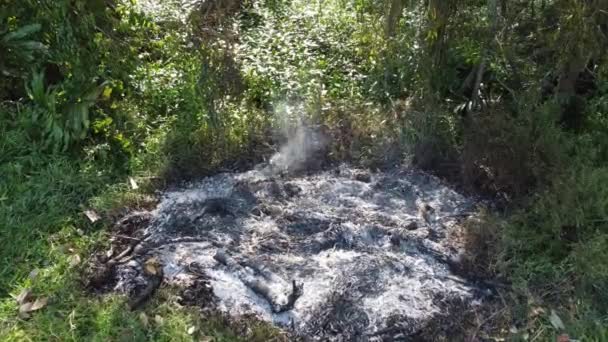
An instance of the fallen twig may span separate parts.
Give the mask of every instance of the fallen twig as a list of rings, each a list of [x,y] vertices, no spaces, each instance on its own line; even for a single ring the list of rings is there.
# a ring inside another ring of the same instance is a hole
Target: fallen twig
[[[115,234],[111,236],[114,238],[118,238],[119,239],[135,241],[140,242],[142,241],[142,239],[128,236],[119,234]]]
[[[220,249],[215,254],[214,259],[220,263],[236,271],[239,275],[240,280],[255,293],[266,300],[270,305],[274,313],[281,313],[293,309],[296,301],[302,294],[302,286],[298,286],[295,280],[292,281],[292,289],[287,298],[287,302],[284,304],[279,303],[273,294],[271,289],[263,281],[247,273],[241,264],[228,255],[225,251]]]
[[[111,266],[112,266],[118,263],[123,263],[128,261],[124,261],[120,260],[131,254],[134,249],[135,245],[131,244],[122,252],[108,261],[107,264]]]

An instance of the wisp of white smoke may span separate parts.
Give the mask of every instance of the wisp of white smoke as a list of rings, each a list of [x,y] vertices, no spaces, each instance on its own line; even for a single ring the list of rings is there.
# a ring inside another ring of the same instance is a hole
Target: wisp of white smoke
[[[280,125],[281,133],[287,138],[287,142],[282,146],[276,154],[272,156],[269,162],[270,169],[274,172],[285,172],[296,171],[304,169],[315,155],[324,148],[327,142],[327,138],[312,126],[305,123],[304,115],[305,110],[301,104],[295,105],[282,102],[276,106],[275,116]]]

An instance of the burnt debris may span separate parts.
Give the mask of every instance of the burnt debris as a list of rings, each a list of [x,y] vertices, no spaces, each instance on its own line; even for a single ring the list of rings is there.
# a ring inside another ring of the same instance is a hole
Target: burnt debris
[[[163,195],[158,206],[144,221],[145,226],[134,232],[137,239],[115,250],[120,252],[106,263],[113,290],[132,295],[132,307],[137,308],[149,299],[161,282],[181,288],[181,302],[222,311],[233,316],[252,315],[272,322],[298,335],[322,340],[345,341],[408,338],[443,311],[434,298],[455,298],[466,305],[475,305],[479,296],[478,285],[454,274],[451,260],[457,260],[462,249],[448,239],[450,231],[459,229],[458,222],[471,213],[475,203],[443,185],[439,180],[420,172],[406,169],[374,174],[344,166],[337,169],[319,173],[275,176],[263,168],[239,174],[221,174]],[[145,274],[145,261],[155,257],[163,270],[155,275]],[[401,317],[397,327],[395,317]]]

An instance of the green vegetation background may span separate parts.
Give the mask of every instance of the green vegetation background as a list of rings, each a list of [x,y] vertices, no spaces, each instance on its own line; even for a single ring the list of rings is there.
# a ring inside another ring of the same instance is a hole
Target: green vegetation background
[[[277,134],[286,122],[302,119],[323,128],[331,137],[328,161],[346,161],[366,167],[380,168],[407,162],[446,178],[464,190],[496,198],[500,208],[467,225],[471,256],[465,261],[473,274],[509,284],[503,307],[489,323],[492,336],[509,336],[512,340],[551,339],[560,332],[551,323],[551,310],[560,314],[571,337],[592,341],[608,340],[608,89],[606,54],[608,43],[608,5],[603,1],[524,1],[278,0],[210,1],[182,21],[171,15],[180,12],[179,3],[167,1],[166,16],[154,17],[141,11],[135,2],[112,0],[0,1],[0,340],[5,341],[155,341],[196,340],[210,335],[221,341],[279,339],[277,331],[258,323],[246,331],[218,317],[204,318],[175,304],[170,288],[165,290],[142,312],[129,312],[120,296],[96,296],[83,289],[81,272],[91,251],[107,244],[108,228],[124,208],[147,207],[153,191],[169,184],[206,175],[222,169],[244,169],[265,158],[284,137]],[[48,306],[28,319],[20,318],[14,297],[25,288],[50,299]],[[92,208],[102,215],[102,221],[89,224],[82,211]],[[130,176],[141,186],[136,191],[128,185]]]

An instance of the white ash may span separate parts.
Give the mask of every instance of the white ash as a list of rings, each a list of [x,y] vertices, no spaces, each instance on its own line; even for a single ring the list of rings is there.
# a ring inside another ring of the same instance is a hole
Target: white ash
[[[461,250],[448,241],[449,229],[454,229],[457,218],[470,212],[476,203],[449,188],[436,178],[410,169],[373,173],[364,183],[353,176],[361,171],[343,167],[311,175],[275,177],[263,170],[234,174],[221,174],[164,194],[145,232],[155,247],[137,259],[139,266],[120,265],[116,291],[129,292],[144,281],[139,270],[145,258],[155,255],[162,262],[166,282],[187,286],[195,275],[188,266],[194,264],[207,275],[218,300],[218,308],[232,315],[254,314],[279,326],[313,338],[336,340],[365,340],[400,322],[404,325],[399,333],[415,331],[441,312],[436,300],[443,298],[456,298],[473,305],[478,298],[476,287],[450,272],[450,261],[458,259]],[[293,280],[302,290],[294,304],[282,312],[292,290]],[[230,261],[218,262],[217,252],[224,254]],[[255,288],[260,283],[264,291]]]

